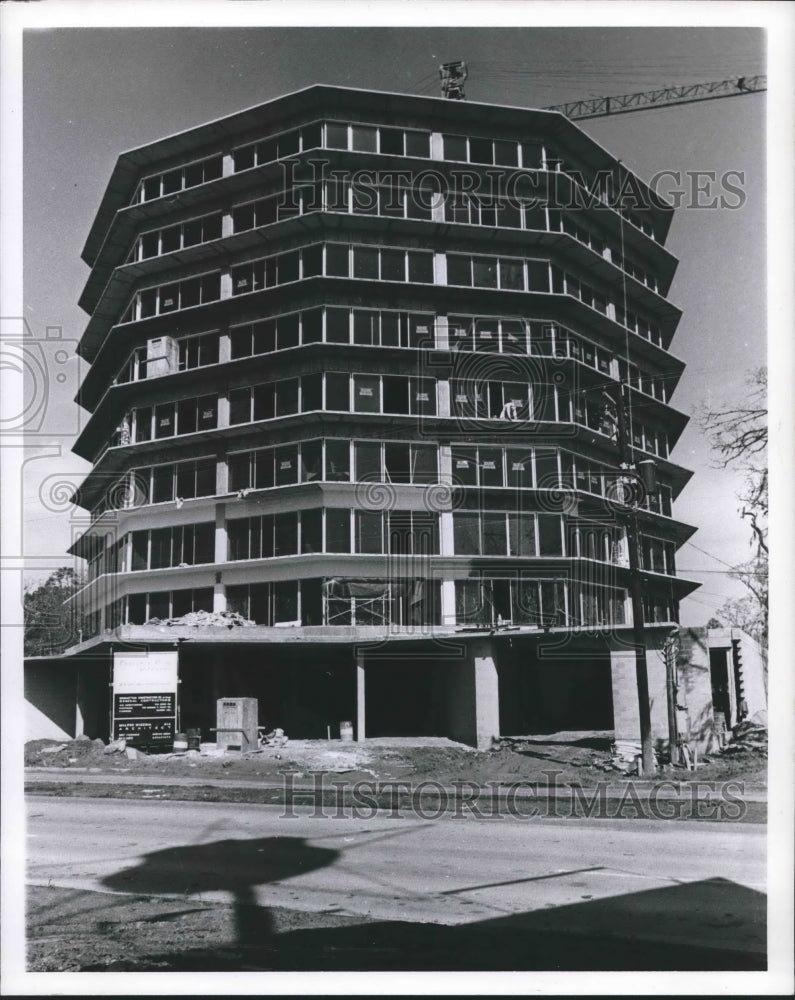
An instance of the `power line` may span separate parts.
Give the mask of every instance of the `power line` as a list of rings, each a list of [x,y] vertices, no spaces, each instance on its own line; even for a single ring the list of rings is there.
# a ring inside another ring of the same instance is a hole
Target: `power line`
[[[688,539],[685,543],[703,554],[719,562],[731,570],[736,568],[724,560],[701,548]],[[721,571],[713,571],[717,573]]]

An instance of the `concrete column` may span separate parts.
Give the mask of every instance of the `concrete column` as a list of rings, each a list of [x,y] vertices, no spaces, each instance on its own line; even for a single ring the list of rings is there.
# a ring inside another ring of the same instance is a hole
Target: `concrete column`
[[[217,405],[218,405],[217,424],[218,429],[230,426],[229,421],[229,396],[225,393],[219,393]]]
[[[451,556],[455,554],[454,549],[454,538],[453,515],[452,511],[441,511],[439,516],[440,518],[440,556]]]
[[[220,332],[219,339],[219,363],[226,363],[231,361],[231,337],[228,331]]]
[[[456,613],[455,608],[455,585],[453,579],[443,579],[441,586],[441,606],[442,624],[447,625],[455,624]],[[454,554],[453,516],[452,511],[441,511],[440,516],[440,554],[449,556]],[[440,482],[448,485],[452,484],[452,464],[451,445],[442,443],[439,447],[439,478]]]
[[[439,449],[439,481],[448,484],[452,484],[453,480],[452,475],[452,453],[450,444],[440,444]]]
[[[436,319],[435,330],[436,336],[435,341],[435,345],[438,350],[450,350],[449,337],[449,330],[448,319],[446,315],[437,315]]]
[[[225,212],[222,216],[222,239],[233,235],[233,217],[231,212]]]
[[[472,644],[471,654],[473,659],[475,694],[475,745],[480,749],[486,749],[490,747],[494,738],[499,738],[500,733],[499,718],[499,700],[498,677],[493,643],[481,639]]]
[[[610,652],[611,660],[611,677],[615,740],[640,741],[640,725],[635,663],[635,654],[633,650],[615,650]]]
[[[223,155],[222,164],[222,176],[226,177],[235,173],[233,156],[230,152]]]
[[[225,504],[219,502],[216,506],[215,517],[215,537],[214,558],[215,564],[224,563],[228,560],[228,544],[225,513]]]
[[[434,253],[434,284],[439,285],[447,285],[446,255],[443,253],[437,253]],[[434,208],[434,213],[437,211]]]
[[[438,132],[432,132],[430,139],[430,150],[432,159],[441,160],[443,159],[443,140],[442,133]]]
[[[456,621],[455,590],[455,581],[451,579],[443,579],[441,583],[441,613],[443,625],[454,625]]]
[[[229,492],[228,462],[225,454],[221,454],[216,457],[216,494],[220,496]]]
[[[365,702],[365,697],[366,693],[365,686],[365,660],[363,654],[358,654],[356,658],[356,741],[364,741],[366,737]]]
[[[439,380],[437,383],[437,414],[441,417],[449,417],[451,414],[450,399],[450,383],[446,380]]]
[[[227,299],[232,297],[233,289],[231,271],[230,267],[226,267],[221,270],[220,285],[220,299]]]
[[[85,723],[82,704],[81,703],[81,686],[80,667],[76,665],[75,672],[75,721],[74,734],[75,738],[85,734]]]
[[[215,537],[214,560],[216,564],[226,563],[228,556],[228,540],[225,513],[225,504],[220,503],[216,505],[215,520]],[[217,572],[213,589],[213,611],[219,613],[227,610],[227,604],[225,586],[222,580],[222,574]]]
[[[481,749],[490,747],[493,739],[499,737],[499,694],[497,669],[493,642],[488,639],[477,639],[469,643],[464,661],[450,666],[447,697],[445,701],[450,737]]]

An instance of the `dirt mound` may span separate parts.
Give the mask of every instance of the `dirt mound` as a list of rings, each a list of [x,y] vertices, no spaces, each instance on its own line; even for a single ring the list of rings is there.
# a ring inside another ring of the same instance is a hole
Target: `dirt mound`
[[[102,762],[105,757],[105,743],[101,739],[93,740],[86,738],[72,740],[60,741],[49,739],[34,740],[26,743],[24,750],[24,762],[26,766],[67,766],[74,764],[85,766]]]

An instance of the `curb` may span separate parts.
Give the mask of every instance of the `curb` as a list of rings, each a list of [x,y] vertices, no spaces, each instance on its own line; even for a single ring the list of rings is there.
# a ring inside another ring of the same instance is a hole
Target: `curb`
[[[282,782],[171,776],[113,775],[74,769],[28,768],[25,774],[28,795],[81,795],[89,797],[207,801],[211,792],[214,800],[289,806],[288,816],[306,815],[305,809],[322,810],[353,810],[359,819],[386,811],[394,815],[403,810],[426,819],[448,817],[505,818],[565,818],[682,820],[765,823],[767,816],[767,794],[755,789],[745,790],[740,782],[729,783],[728,795],[721,796],[718,782],[689,783],[678,791],[665,781],[657,788],[630,784],[584,788],[573,783],[549,786],[545,783],[494,781],[482,786],[465,780],[447,786],[428,779],[415,782],[377,779],[347,783],[338,775],[336,781],[295,782],[287,774]]]

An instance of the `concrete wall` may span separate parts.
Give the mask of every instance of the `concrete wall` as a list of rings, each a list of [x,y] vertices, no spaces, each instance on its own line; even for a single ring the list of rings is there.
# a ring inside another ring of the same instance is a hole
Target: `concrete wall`
[[[75,667],[67,662],[55,661],[25,664],[24,679],[25,721],[25,740],[48,739],[73,739],[76,735],[77,688]]]
[[[635,651],[626,648],[611,650],[611,667],[615,740],[640,741],[639,707]],[[668,714],[665,657],[658,637],[654,637],[647,645],[647,671],[649,694],[652,738],[655,746],[659,747],[668,742]]]
[[[738,642],[740,661],[740,675],[742,687],[742,693],[747,706],[748,716],[751,717],[758,712],[767,710],[767,688],[766,665],[760,648],[757,643],[745,633],[737,629],[731,629],[733,641]]]
[[[685,707],[690,731],[684,735],[690,744],[695,745],[700,751],[707,752],[716,746],[714,727],[709,642],[706,628],[682,628],[679,632],[679,648],[677,656],[677,674],[679,679],[678,704]]]

